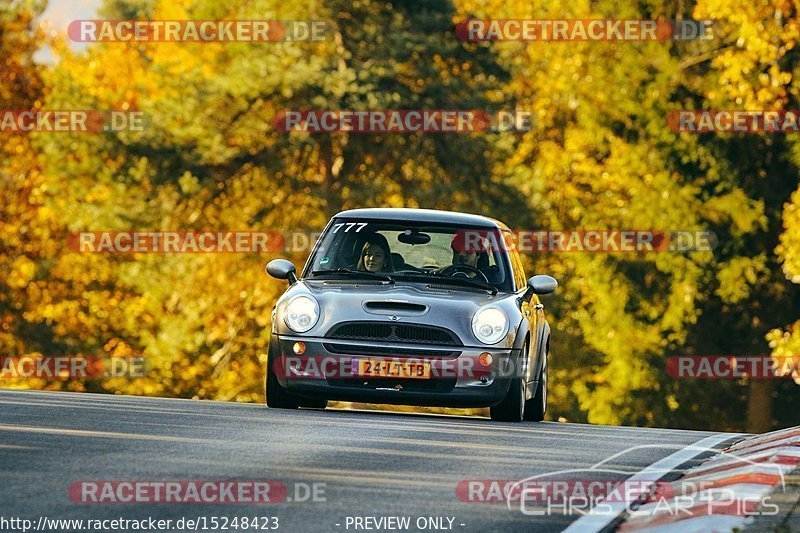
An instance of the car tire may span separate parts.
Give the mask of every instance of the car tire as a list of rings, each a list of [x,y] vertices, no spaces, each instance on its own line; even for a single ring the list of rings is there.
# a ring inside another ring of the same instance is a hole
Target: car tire
[[[526,403],[525,397],[526,384],[523,371],[522,376],[513,377],[508,392],[502,402],[495,406],[490,407],[490,416],[493,421],[515,422],[519,422],[523,420]],[[527,344],[522,353],[527,353]]]
[[[527,421],[534,421],[538,422],[543,420],[546,411],[547,399],[547,384],[548,378],[547,365],[545,364],[539,377],[537,389],[535,394],[531,399],[526,402],[524,413],[524,419]]]
[[[268,358],[266,367],[265,392],[266,404],[269,408],[280,409],[297,409],[300,404],[298,398],[284,389],[278,381],[275,373],[274,364],[275,359],[271,348],[268,354]]]

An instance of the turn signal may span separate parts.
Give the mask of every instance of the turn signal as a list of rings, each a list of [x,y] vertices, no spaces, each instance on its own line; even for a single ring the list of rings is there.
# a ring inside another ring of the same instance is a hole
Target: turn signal
[[[479,355],[478,359],[479,363],[484,366],[490,366],[493,360],[493,356],[489,353],[485,352]]]
[[[304,342],[295,342],[293,346],[293,352],[298,355],[302,355],[305,351],[306,350],[306,346]]]

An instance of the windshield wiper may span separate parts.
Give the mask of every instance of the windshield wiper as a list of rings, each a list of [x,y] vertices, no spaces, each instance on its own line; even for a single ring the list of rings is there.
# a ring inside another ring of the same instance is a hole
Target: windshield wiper
[[[403,277],[425,278],[425,280],[429,280],[435,283],[450,284],[474,288],[478,288],[491,291],[493,295],[498,294],[498,289],[492,284],[477,280],[467,278],[455,277],[441,277],[433,274],[415,273],[402,274]]]
[[[364,277],[374,278],[389,282],[390,284],[394,284],[395,280],[390,276],[385,274],[367,271],[356,270],[345,268],[340,268],[336,269],[320,270],[315,270],[311,272],[312,275],[339,274],[360,275]]]

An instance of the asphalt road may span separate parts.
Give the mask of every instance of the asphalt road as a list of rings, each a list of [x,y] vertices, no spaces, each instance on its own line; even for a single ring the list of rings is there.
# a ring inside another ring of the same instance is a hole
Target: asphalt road
[[[417,531],[416,520],[426,517],[444,517],[442,525],[458,532],[511,531],[560,531],[580,517],[557,512],[543,516],[528,516],[503,504],[463,502],[455,494],[461,480],[515,480],[559,470],[587,468],[612,455],[640,445],[664,445],[631,450],[611,462],[615,468],[632,474],[712,433],[557,423],[493,423],[487,419],[354,411],[270,410],[262,405],[82,394],[0,390],[0,518],[28,518],[36,524],[40,516],[62,519],[172,519],[205,517],[207,530],[212,531],[210,517],[277,517],[280,531],[374,531],[375,522],[361,522],[364,527],[356,529],[355,517],[410,517],[409,531]],[[232,480],[279,480],[293,500],[306,495],[305,488],[317,483],[318,501],[286,501],[269,505],[145,504],[77,504],[68,497],[69,485],[82,480]]]

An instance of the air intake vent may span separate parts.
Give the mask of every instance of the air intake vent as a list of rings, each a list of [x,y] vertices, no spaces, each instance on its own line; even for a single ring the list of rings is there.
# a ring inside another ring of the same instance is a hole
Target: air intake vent
[[[447,346],[458,346],[462,345],[455,333],[445,328],[415,324],[392,324],[381,322],[350,322],[336,325],[326,337],[340,339],[388,341],[399,343],[412,343],[431,344]]]
[[[421,314],[427,310],[427,306],[420,304],[405,302],[379,301],[371,301],[364,304],[365,308],[370,311],[380,311],[389,312]]]

